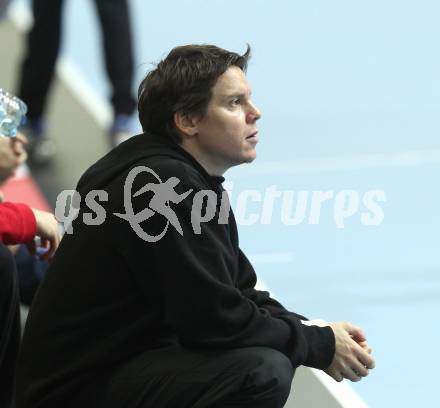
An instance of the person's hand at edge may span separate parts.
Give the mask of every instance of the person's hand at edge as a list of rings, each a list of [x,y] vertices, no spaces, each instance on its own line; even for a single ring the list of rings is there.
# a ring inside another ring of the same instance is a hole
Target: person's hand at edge
[[[354,382],[360,381],[361,379],[369,374],[369,370],[375,367],[374,359],[369,354],[371,350],[367,343],[361,329],[347,322],[331,323],[329,325],[333,330],[335,337],[335,354],[332,362],[328,368],[324,371],[336,381],[339,382],[346,378]]]
[[[36,235],[40,236],[41,243],[41,247],[47,250],[39,257],[43,260],[50,260],[53,256],[61,240],[61,236],[57,220],[52,213],[31,208],[36,219],[37,231]],[[34,240],[27,244],[29,252],[34,256],[37,252],[37,246]]]

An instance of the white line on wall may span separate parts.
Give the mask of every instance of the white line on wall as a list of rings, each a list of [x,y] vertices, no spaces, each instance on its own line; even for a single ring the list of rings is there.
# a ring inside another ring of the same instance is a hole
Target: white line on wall
[[[233,169],[228,174],[235,178],[253,177],[264,175],[277,175],[281,174],[286,175],[340,171],[347,171],[393,167],[400,167],[417,166],[429,164],[440,164],[440,149],[435,149],[431,150],[424,150],[370,154],[360,154],[335,157],[313,158],[296,158],[291,160],[283,161],[264,162],[250,167],[246,166],[242,166],[239,170]]]

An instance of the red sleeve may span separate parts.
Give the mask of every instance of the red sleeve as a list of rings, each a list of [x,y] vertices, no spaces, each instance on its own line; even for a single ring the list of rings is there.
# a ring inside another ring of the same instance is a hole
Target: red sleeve
[[[30,207],[24,204],[8,203],[0,203],[0,241],[7,245],[11,245],[19,243],[25,243],[31,241],[36,234],[37,226],[35,217]]]

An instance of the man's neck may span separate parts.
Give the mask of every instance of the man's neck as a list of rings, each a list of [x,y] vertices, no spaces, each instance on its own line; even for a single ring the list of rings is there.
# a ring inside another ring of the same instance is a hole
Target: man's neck
[[[179,143],[180,147],[188,153],[204,168],[209,175],[214,176],[222,176],[226,172],[227,168],[223,168],[222,166],[213,164],[211,160],[201,153],[197,146],[191,144],[185,143]]]

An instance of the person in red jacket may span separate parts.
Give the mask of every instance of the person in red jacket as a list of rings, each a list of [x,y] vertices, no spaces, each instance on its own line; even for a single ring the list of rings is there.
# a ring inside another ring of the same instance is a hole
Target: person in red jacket
[[[30,208],[25,204],[4,203],[2,194],[0,190],[0,242],[6,245],[13,245],[22,243],[26,243],[32,255],[36,253],[36,248],[34,238],[37,234],[41,240],[41,245],[44,249],[42,259],[46,260],[52,258],[60,240],[60,235],[57,222],[55,218],[51,213]],[[7,179],[14,175],[16,169],[26,161],[27,155],[24,147],[27,143],[26,137],[19,132],[15,138],[0,137],[0,184],[4,183]]]
[[[26,244],[32,254],[36,254],[36,244],[34,237],[40,236],[40,244],[43,249],[41,258],[46,260],[51,259],[58,246],[60,239],[58,224],[54,216],[50,213],[31,208],[25,204],[17,203],[0,203],[0,385],[0,407],[8,408],[12,405],[14,384],[13,383],[15,367],[20,339],[20,314],[17,275],[13,256],[7,245]],[[26,160],[26,154],[23,148],[25,141],[21,136],[17,139],[11,139],[0,137],[0,181],[4,181],[13,174],[16,168]]]

